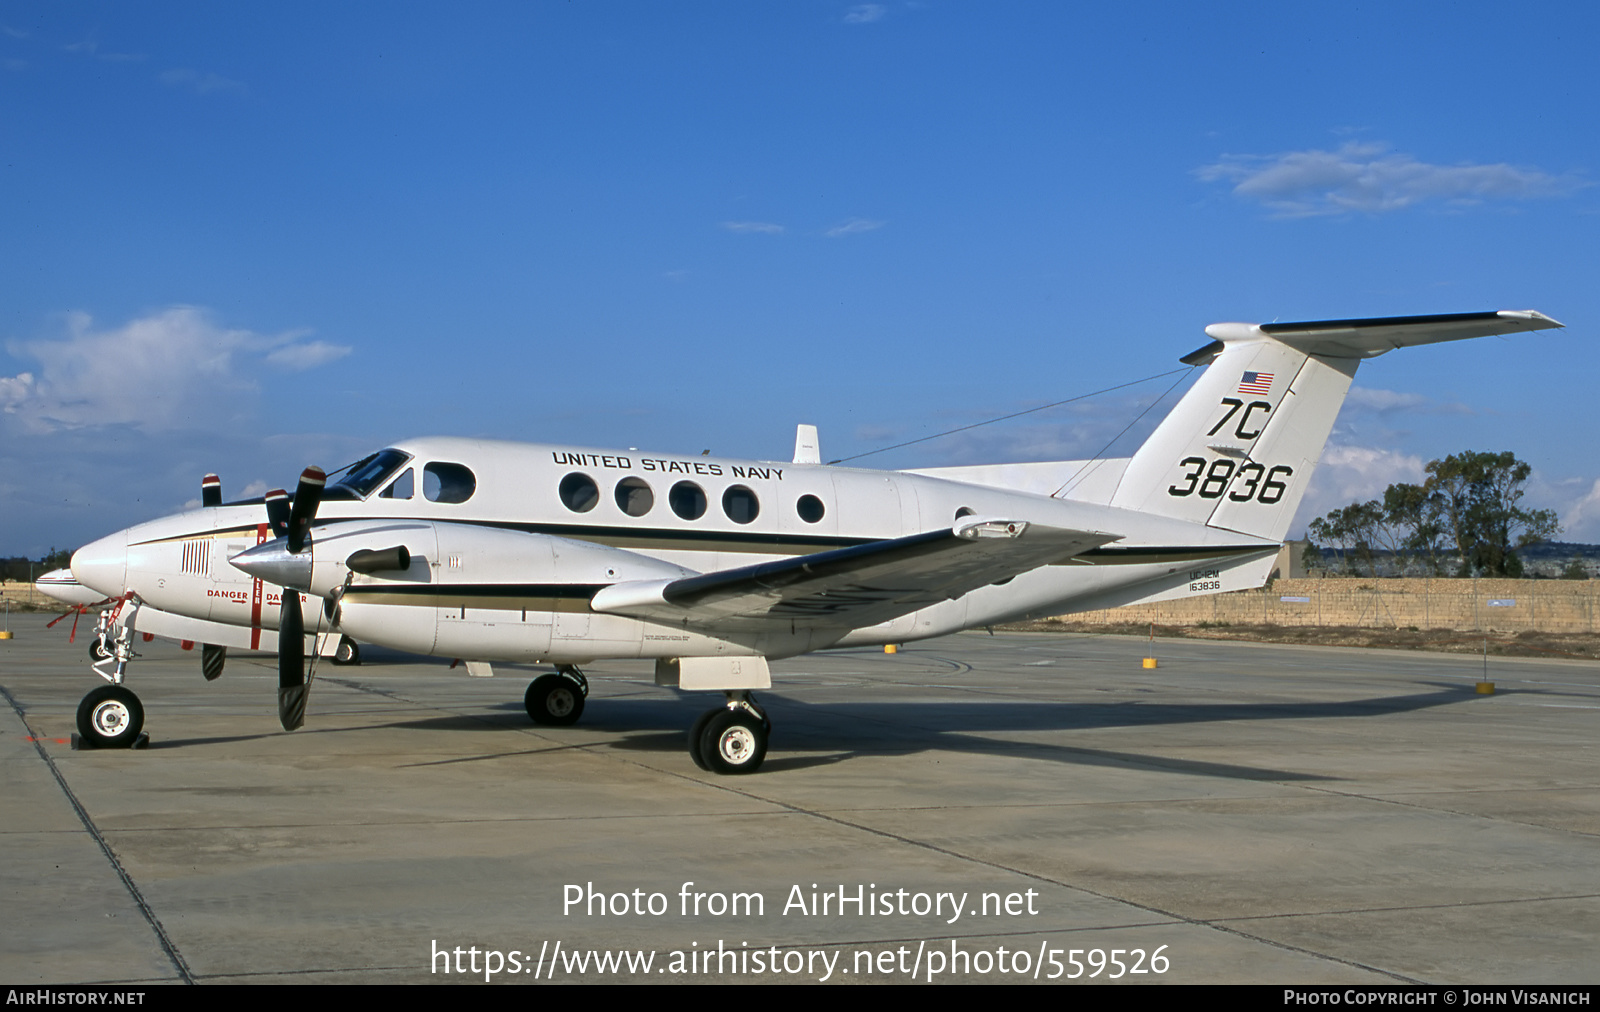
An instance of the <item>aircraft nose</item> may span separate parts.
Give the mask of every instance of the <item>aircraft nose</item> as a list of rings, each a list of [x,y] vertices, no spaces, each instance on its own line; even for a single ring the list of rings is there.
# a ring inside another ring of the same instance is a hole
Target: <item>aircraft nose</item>
[[[128,537],[125,529],[96,541],[77,550],[72,556],[71,571],[78,582],[107,597],[117,597],[125,592],[128,547]]]

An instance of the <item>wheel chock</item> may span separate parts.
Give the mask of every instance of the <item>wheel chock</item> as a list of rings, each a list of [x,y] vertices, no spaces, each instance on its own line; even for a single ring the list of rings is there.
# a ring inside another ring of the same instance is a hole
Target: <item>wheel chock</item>
[[[97,750],[109,747],[99,745],[85,739],[77,732],[72,732],[70,748],[75,751],[82,751]],[[132,742],[121,748],[130,749],[146,749],[149,745],[149,736],[147,732],[141,731]]]

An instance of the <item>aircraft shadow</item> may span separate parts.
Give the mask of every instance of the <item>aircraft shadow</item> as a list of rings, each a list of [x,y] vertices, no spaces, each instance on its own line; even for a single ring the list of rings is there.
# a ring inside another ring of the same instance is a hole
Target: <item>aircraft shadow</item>
[[[1263,781],[1322,781],[1338,779],[1295,771],[1208,762],[1050,742],[1008,740],[986,737],[986,733],[1018,734],[1265,720],[1318,720],[1372,717],[1417,711],[1479,698],[1470,686],[1432,683],[1432,691],[1357,700],[1267,703],[1049,702],[872,702],[812,703],[797,701],[769,691],[758,696],[775,723],[773,749],[763,767],[768,773],[826,766],[869,755],[933,752],[1027,758],[1076,766],[1155,769],[1187,775]],[[687,727],[714,697],[681,692],[676,699],[600,699],[589,704],[580,729],[618,735],[604,746],[624,753],[663,754],[684,752]],[[490,714],[452,714],[375,723],[307,726],[294,735],[323,735],[388,729],[501,733],[530,727],[521,703],[508,702],[490,707]],[[593,741],[571,744],[555,743],[406,765],[442,765],[536,755],[585,748]],[[254,741],[283,735],[276,729],[259,734],[151,741],[151,747],[165,749]]]
[[[1155,768],[1187,775],[1270,781],[1322,781],[1338,779],[1295,771],[1200,761],[1055,743],[983,738],[982,732],[1024,733],[1261,720],[1313,720],[1368,717],[1416,711],[1477,698],[1471,688],[1445,684],[1435,691],[1380,698],[1328,702],[1179,704],[1128,702],[1101,704],[1020,702],[1014,703],[800,703],[769,692],[760,696],[774,723],[774,748],[763,767],[767,772],[830,765],[863,755],[931,752],[1022,757],[1079,766]],[[584,718],[587,728],[624,735],[609,748],[645,753],[681,752],[685,747],[686,720],[681,704],[641,700],[600,701]],[[672,729],[657,730],[665,720]]]

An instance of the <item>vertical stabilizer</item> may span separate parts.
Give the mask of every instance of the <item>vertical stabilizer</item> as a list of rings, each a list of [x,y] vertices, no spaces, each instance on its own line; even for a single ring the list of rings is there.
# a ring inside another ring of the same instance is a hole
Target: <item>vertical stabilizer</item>
[[[1206,328],[1214,342],[1183,360],[1194,365],[1210,362],[1205,373],[1132,458],[1110,504],[1277,540],[1285,537],[1361,360],[1404,346],[1563,326],[1535,311],[1503,311],[1452,315],[1265,324],[1223,323]]]

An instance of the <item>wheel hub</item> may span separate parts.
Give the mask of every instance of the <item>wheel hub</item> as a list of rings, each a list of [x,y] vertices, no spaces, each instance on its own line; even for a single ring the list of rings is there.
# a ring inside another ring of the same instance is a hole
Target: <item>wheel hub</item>
[[[130,718],[128,708],[121,702],[113,700],[101,703],[93,710],[92,721],[97,730],[109,737],[114,737],[128,725]]]
[[[754,752],[755,742],[753,734],[747,728],[736,726],[728,729],[719,737],[717,747],[722,758],[730,764],[739,765],[747,762]]]
[[[568,716],[574,710],[574,696],[572,690],[566,689],[556,689],[549,694],[546,703],[546,708],[551,715],[558,718]]]

